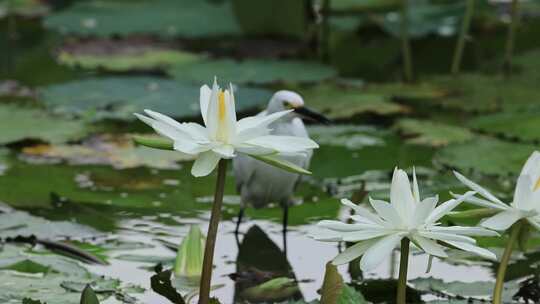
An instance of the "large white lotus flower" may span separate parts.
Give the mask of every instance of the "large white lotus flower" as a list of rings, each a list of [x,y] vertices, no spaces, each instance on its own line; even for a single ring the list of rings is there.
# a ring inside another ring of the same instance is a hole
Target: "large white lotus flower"
[[[495,255],[489,251],[475,245],[477,241],[469,236],[493,236],[498,234],[480,227],[442,226],[438,221],[457,206],[464,200],[474,195],[473,191],[467,193],[460,198],[447,201],[437,206],[438,196],[429,197],[421,201],[416,176],[413,172],[413,181],[412,190],[407,174],[402,170],[396,168],[393,175],[390,193],[390,203],[384,201],[369,199],[371,205],[376,213],[373,213],[364,207],[357,205],[346,199],[341,200],[343,204],[351,208],[356,212],[351,217],[353,223],[349,224],[337,221],[327,220],[319,222],[318,226],[330,229],[313,235],[316,240],[334,242],[339,241],[358,242],[337,256],[332,262],[337,265],[347,263],[362,255],[360,265],[362,270],[370,270],[375,268],[387,257],[403,238],[407,238],[420,249],[428,254],[442,258],[447,257],[443,245],[449,245],[462,250],[471,252],[490,259],[495,259]]]
[[[303,153],[310,149],[318,148],[317,144],[311,139],[298,137],[270,135],[268,125],[289,113],[293,110],[280,111],[266,116],[247,117],[237,121],[235,109],[235,103],[232,85],[229,90],[222,91],[215,80],[211,90],[206,84],[200,88],[200,109],[205,126],[195,123],[180,123],[165,115],[149,110],[144,110],[148,116],[134,114],[141,120],[152,127],[160,135],[170,138],[174,143],[174,149],[183,153],[197,156],[191,171],[194,176],[206,176],[212,172],[221,158],[228,159],[235,157],[235,152],[253,155],[267,155],[279,153]]]
[[[482,221],[481,225],[488,228],[496,230],[506,230],[517,221],[521,219],[525,219],[532,225],[540,230],[540,152],[536,151],[528,158],[518,178],[514,194],[513,201],[509,204],[504,203],[484,188],[468,179],[457,172],[454,172],[457,178],[467,186],[475,191],[484,198],[470,197],[465,201],[478,206],[492,208],[500,211],[495,215]]]

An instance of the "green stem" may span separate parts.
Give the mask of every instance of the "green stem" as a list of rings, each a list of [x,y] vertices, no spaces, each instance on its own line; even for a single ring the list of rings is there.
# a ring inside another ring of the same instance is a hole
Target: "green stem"
[[[398,280],[397,293],[397,304],[406,304],[406,298],[407,276],[408,267],[409,253],[409,246],[410,242],[408,238],[404,238],[401,240],[400,261],[399,276]]]
[[[401,11],[401,31],[402,51],[402,55],[404,66],[404,74],[406,82],[411,82],[413,78],[412,61],[408,29],[408,5],[407,0],[402,0]]]
[[[506,43],[504,65],[503,65],[505,76],[510,78],[512,71],[512,57],[514,49],[515,33],[519,20],[519,13],[518,0],[512,0],[511,9],[511,19],[510,24],[508,28],[508,31]]]
[[[471,21],[473,15],[474,9],[474,4],[475,0],[467,0],[467,4],[464,18],[462,24],[461,30],[456,47],[451,68],[451,72],[454,76],[458,74],[460,69],[463,53],[469,30]]]
[[[502,293],[504,282],[505,275],[510,257],[523,225],[523,220],[520,220],[513,225],[511,229],[511,233],[505,249],[501,260],[499,266],[497,273],[496,282],[493,294],[493,304],[502,304]]]
[[[227,161],[224,159],[220,159],[218,167],[218,173],[214,198],[214,202],[212,208],[210,221],[208,229],[204,253],[203,266],[200,284],[199,304],[208,304],[210,299],[211,280],[213,267],[213,259],[215,246],[220,218],[223,199],[226,175]]]

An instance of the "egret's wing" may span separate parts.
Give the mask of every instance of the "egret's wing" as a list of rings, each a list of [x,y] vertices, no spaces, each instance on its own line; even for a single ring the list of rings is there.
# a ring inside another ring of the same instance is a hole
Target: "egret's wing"
[[[252,164],[252,159],[246,155],[240,154],[236,156],[238,157],[233,158],[233,170],[235,178],[236,187],[237,193],[241,193],[243,185],[249,184],[250,181],[254,174],[255,168]]]

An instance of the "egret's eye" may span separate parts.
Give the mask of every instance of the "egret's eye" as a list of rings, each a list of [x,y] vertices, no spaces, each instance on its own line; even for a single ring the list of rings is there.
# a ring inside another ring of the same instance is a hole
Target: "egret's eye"
[[[283,104],[284,108],[289,109],[293,109],[294,107],[290,102],[286,101],[284,101]]]

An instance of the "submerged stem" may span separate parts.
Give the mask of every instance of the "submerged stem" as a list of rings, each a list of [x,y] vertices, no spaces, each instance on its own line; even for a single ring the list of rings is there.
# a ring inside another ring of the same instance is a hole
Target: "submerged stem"
[[[213,267],[213,259],[218,227],[221,215],[221,211],[223,199],[226,174],[227,162],[225,159],[220,159],[218,167],[218,173],[215,190],[214,201],[212,208],[210,221],[208,229],[204,253],[203,266],[200,284],[199,304],[208,304],[210,297],[211,280]]]
[[[406,298],[407,276],[408,268],[409,252],[409,248],[410,242],[408,238],[404,238],[401,240],[400,261],[399,274],[397,290],[397,304],[406,304]]]
[[[506,43],[504,65],[503,65],[505,76],[511,76],[512,70],[512,57],[514,49],[515,37],[515,32],[517,27],[519,15],[518,14],[519,9],[518,4],[518,0],[512,0],[511,9],[511,19],[510,24],[508,28],[508,31]]]
[[[404,74],[406,82],[411,82],[413,78],[412,61],[410,45],[409,39],[408,20],[408,0],[402,0],[401,11],[401,29],[402,51],[402,55],[404,66]]]
[[[466,42],[474,9],[474,5],[475,0],[467,0],[467,4],[464,18],[462,22],[462,25],[455,51],[451,68],[451,72],[454,76],[458,74],[461,66],[461,63]]]
[[[513,225],[511,229],[511,233],[502,257],[500,263],[497,273],[496,281],[494,290],[493,295],[493,304],[502,304],[502,293],[504,282],[505,275],[510,257],[523,225],[523,220],[520,220]]]

